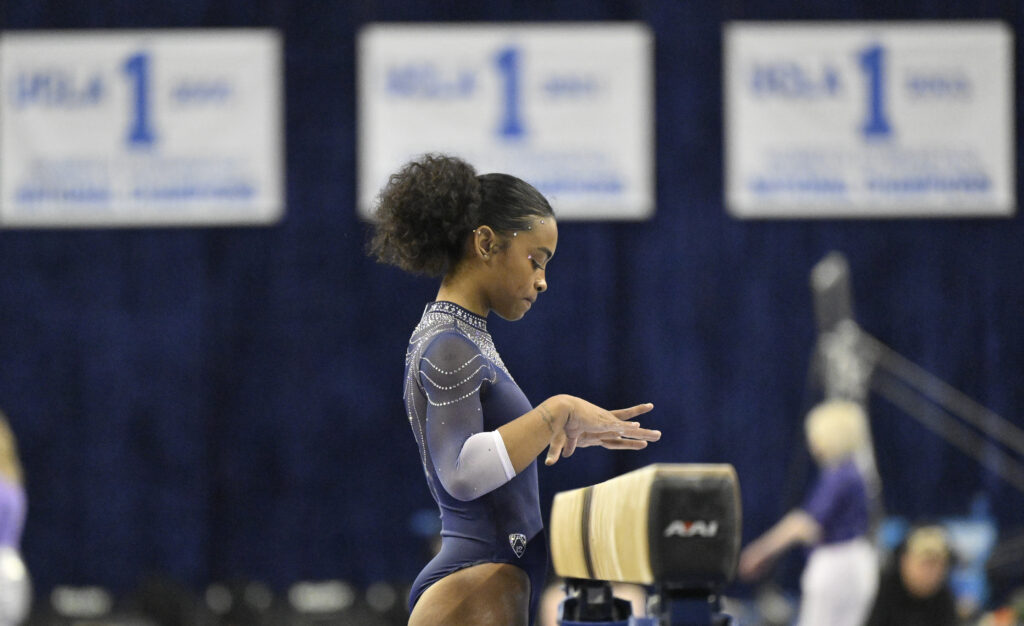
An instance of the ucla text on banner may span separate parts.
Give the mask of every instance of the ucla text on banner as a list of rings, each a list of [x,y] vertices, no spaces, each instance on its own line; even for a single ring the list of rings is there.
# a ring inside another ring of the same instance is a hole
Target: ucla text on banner
[[[481,172],[508,172],[527,180],[548,196],[562,219],[646,219],[654,210],[652,35],[643,23],[606,24],[369,25],[359,33],[359,206],[362,217],[370,217],[374,198],[393,171],[412,158],[428,152],[445,152],[466,158]]]
[[[726,25],[724,60],[726,205],[735,217],[1008,216],[1015,211],[1012,33],[1002,22],[776,23],[735,22]]]
[[[30,32],[5,33],[0,40],[0,225],[29,227],[266,224],[278,220],[283,212],[283,157],[281,39],[274,30],[207,30]]]

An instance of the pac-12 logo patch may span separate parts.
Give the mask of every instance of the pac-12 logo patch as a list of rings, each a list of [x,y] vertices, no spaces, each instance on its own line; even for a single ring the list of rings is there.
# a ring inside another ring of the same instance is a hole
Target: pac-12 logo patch
[[[522,557],[525,551],[527,542],[526,535],[519,533],[511,533],[509,536],[509,541],[512,549],[518,558]]]

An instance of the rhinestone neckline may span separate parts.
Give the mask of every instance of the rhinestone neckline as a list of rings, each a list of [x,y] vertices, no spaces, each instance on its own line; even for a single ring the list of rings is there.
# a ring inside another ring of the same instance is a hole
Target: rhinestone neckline
[[[486,319],[454,303],[446,301],[435,301],[427,304],[425,312],[439,312],[448,314],[482,331],[487,332],[487,324]]]

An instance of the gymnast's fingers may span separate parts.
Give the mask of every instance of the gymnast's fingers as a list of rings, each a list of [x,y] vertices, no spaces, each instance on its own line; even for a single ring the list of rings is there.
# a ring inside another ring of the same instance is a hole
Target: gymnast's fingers
[[[622,434],[635,432],[640,430],[639,422],[627,421],[627,418],[622,418],[617,415],[615,411],[604,411],[599,422],[595,423],[593,427],[588,432],[613,432]]]
[[[646,448],[648,444],[647,441],[618,437],[609,437],[601,440],[600,445],[606,449],[621,450],[638,450]]]
[[[562,456],[566,458],[571,457],[578,445],[579,437],[566,437],[566,443],[562,451]]]
[[[624,420],[628,420],[650,411],[655,407],[652,403],[646,403],[631,407],[610,411],[617,419]]]
[[[567,438],[564,431],[559,431],[553,435],[550,441],[547,455],[544,463],[549,466],[557,462],[558,459],[561,454],[567,440]]]
[[[660,440],[662,435],[661,431],[657,430],[642,428],[643,427],[624,433],[624,436],[631,439],[635,439],[654,442]]]

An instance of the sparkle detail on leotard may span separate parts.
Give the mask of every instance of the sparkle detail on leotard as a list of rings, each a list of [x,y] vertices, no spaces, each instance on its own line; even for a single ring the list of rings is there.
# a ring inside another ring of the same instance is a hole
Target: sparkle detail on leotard
[[[437,389],[443,391],[448,391],[453,390],[462,385],[472,380],[478,372],[486,367],[485,365],[481,365],[466,378],[452,385],[441,385],[422,372],[421,371],[421,376],[426,379]],[[444,372],[432,364],[424,357],[421,359],[440,371]],[[465,364],[457,369],[456,372],[465,368],[472,360],[472,359]],[[455,372],[447,373],[448,374],[453,374]]]
[[[450,302],[439,301],[428,304],[420,321],[414,330],[409,342],[409,348],[406,354],[406,367],[418,370],[421,362],[443,375],[452,375],[466,368],[482,355],[485,360],[470,376],[454,385],[440,386],[423,372],[418,372],[432,385],[442,391],[449,391],[476,378],[483,369],[481,381],[472,389],[458,397],[440,402],[433,401],[423,388],[419,374],[415,377],[416,385],[407,387],[406,392],[407,417],[419,442],[423,467],[428,479],[432,473],[432,464],[425,443],[425,417],[418,414],[413,397],[417,389],[424,395],[428,403],[434,406],[447,406],[467,399],[478,393],[485,382],[492,384],[498,382],[497,368],[510,378],[512,378],[500,357],[487,330],[486,319]],[[454,329],[470,341],[480,350],[480,355],[475,355],[453,370],[443,370],[423,357],[423,353],[433,338],[442,333]],[[428,480],[428,485],[436,499],[432,481]]]
[[[412,358],[419,359],[431,339],[441,332],[450,329],[453,321],[457,330],[477,346],[484,357],[498,368],[506,375],[512,378],[498,353],[488,332],[486,319],[450,302],[438,301],[427,304],[424,315],[415,329],[410,340],[413,345],[407,352],[407,366]],[[491,376],[492,382],[495,376]]]
[[[469,365],[476,359],[483,356],[482,354],[478,354],[473,356],[473,357],[457,369],[449,371],[441,369],[429,360],[422,356],[422,360],[429,364],[433,369],[440,373],[444,375],[453,375],[455,374]]]
[[[441,406],[447,406],[455,404],[472,396],[480,390],[482,383],[476,386],[475,388],[463,395],[450,400],[440,402],[436,402],[430,399],[429,395],[428,393],[427,400],[431,405],[440,407]]]
[[[483,331],[487,331],[486,319],[467,310],[460,306],[450,302],[444,301],[437,301],[428,304],[426,308],[428,312],[434,313],[437,312],[444,313],[468,323]],[[424,325],[421,322],[420,326]]]

